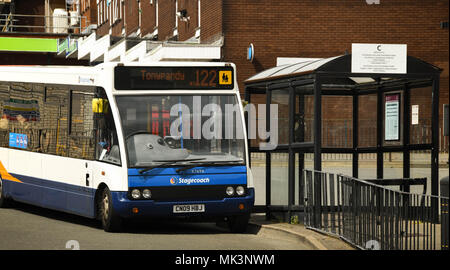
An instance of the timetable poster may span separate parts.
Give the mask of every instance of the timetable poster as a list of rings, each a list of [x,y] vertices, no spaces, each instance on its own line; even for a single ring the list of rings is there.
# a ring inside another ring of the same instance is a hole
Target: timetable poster
[[[400,94],[394,94],[392,95],[386,95],[385,98],[385,141],[394,141],[399,140],[399,136],[400,132],[399,133],[400,110]]]

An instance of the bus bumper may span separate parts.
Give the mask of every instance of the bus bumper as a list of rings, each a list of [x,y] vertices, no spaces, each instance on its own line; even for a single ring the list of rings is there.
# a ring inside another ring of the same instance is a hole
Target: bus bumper
[[[119,216],[123,218],[136,218],[140,217],[153,218],[189,218],[193,217],[203,219],[211,219],[239,215],[249,214],[251,211],[255,200],[253,188],[249,188],[247,196],[242,197],[224,198],[223,200],[197,201],[185,201],[159,202],[151,200],[130,200],[127,196],[127,192],[111,192],[113,202],[114,212]],[[206,207],[204,212],[183,213],[174,213],[174,205],[194,205],[196,204],[202,204]]]

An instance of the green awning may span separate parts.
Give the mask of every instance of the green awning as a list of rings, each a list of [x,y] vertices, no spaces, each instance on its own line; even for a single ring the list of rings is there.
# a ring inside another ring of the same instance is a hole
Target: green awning
[[[7,37],[0,37],[0,51],[6,51],[29,52],[57,52],[58,43],[58,39],[50,38],[29,38]]]

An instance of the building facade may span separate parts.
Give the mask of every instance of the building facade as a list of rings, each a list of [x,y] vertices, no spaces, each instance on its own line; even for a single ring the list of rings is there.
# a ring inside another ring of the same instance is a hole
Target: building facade
[[[0,60],[2,65],[85,65],[90,63],[85,61],[80,61],[74,57],[66,57],[66,54],[61,54],[58,49],[59,45],[59,40],[63,40],[72,35],[78,37],[83,35],[85,25],[90,24],[86,21],[86,17],[82,18],[79,14],[79,5],[74,0],[39,0],[35,1],[15,0],[9,0],[5,1],[0,1]]]
[[[344,0],[305,1],[285,0],[275,3],[269,0],[112,0],[44,0],[34,1],[10,0],[0,2],[2,32],[0,34],[0,55],[3,64],[95,64],[104,61],[166,61],[170,60],[227,61],[235,63],[238,69],[237,78],[242,94],[244,89],[244,80],[257,73],[274,66],[281,61],[295,61],[300,58],[323,58],[351,53],[351,43],[406,44],[408,54],[441,68],[440,93],[440,120],[442,124],[443,104],[449,103],[449,56],[448,1],[436,0],[425,1],[395,0],[388,1]],[[30,39],[38,40],[42,39],[53,40],[52,49],[35,52],[13,49],[18,43],[31,44]],[[448,137],[441,136],[441,149],[448,152]],[[420,113],[426,116],[430,115],[430,104],[423,104]],[[254,49],[253,61],[247,60],[247,50],[251,43]],[[323,112],[331,122],[335,119],[334,110]],[[341,115],[352,115],[347,106],[341,106]],[[340,100],[334,100],[327,103],[325,107],[339,106]],[[11,38],[26,38],[9,44]]]
[[[237,79],[242,95],[244,94],[244,81],[257,73],[283,63],[318,58],[325,58],[351,53],[352,43],[406,44],[408,54],[442,69],[440,79],[439,108],[440,126],[443,121],[443,104],[449,104],[449,1],[443,0],[320,0],[283,0],[279,1],[263,0],[61,0],[42,0],[36,1],[13,0],[0,2],[0,7],[4,20],[0,25],[4,31],[0,35],[0,60],[4,64],[72,64],[93,65],[107,61],[215,61],[234,62],[237,67]],[[351,98],[335,96],[323,100],[323,146],[341,147],[351,143],[352,123]],[[429,143],[431,139],[431,92],[427,89],[420,89],[412,93],[412,99],[419,109],[419,125],[411,127],[411,143]],[[24,37],[30,38],[49,38],[57,40],[56,50],[40,52],[16,52],[12,50],[2,50],[2,37]],[[366,147],[376,146],[373,128],[377,102],[375,96],[368,96],[361,99],[359,145]],[[28,33],[7,25],[9,14],[19,14],[19,11],[32,15],[53,16],[55,20],[27,18],[27,25],[45,25],[41,31],[30,26]],[[278,98],[280,127],[288,123],[286,97]],[[439,151],[449,153],[448,136],[444,136],[441,128]],[[61,9],[66,11],[67,17],[59,33],[55,25],[61,23],[56,16]],[[248,60],[248,49],[251,43],[253,47],[252,61]],[[395,153],[386,157],[390,161],[395,161]],[[265,103],[265,97],[251,101]],[[286,140],[287,135],[280,131],[280,138]],[[285,156],[280,159],[280,164],[287,161]],[[423,153],[414,153],[417,158]]]
[[[448,18],[448,1],[437,0],[427,1],[411,1],[407,0],[377,1],[371,4],[364,0],[329,0],[323,1],[307,0],[303,1],[285,0],[275,3],[269,0],[258,1],[246,0],[230,1],[218,0],[80,0],[81,15],[87,17],[90,22],[97,23],[97,39],[108,35],[118,39],[129,38],[181,44],[220,44],[220,56],[205,60],[234,62],[237,66],[239,87],[243,90],[243,81],[256,73],[276,65],[278,57],[295,58],[322,58],[351,53],[351,43],[407,44],[408,55],[414,56],[443,69],[440,84],[440,98],[442,104],[448,103],[449,83],[448,45],[449,41]],[[251,62],[247,60],[247,49],[250,44],[254,45],[254,58]],[[440,113],[442,119],[442,107]]]

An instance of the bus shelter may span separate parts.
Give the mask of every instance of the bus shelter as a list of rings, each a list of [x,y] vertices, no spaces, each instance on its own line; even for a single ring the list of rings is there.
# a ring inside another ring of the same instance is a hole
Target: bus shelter
[[[401,180],[424,177],[428,179],[424,184],[428,194],[438,195],[439,181],[439,81],[441,69],[414,57],[407,55],[407,72],[403,74],[375,73],[351,73],[352,54],[281,65],[263,71],[245,80],[245,100],[255,108],[255,112],[251,116],[247,110],[246,122],[257,119],[257,130],[265,129],[270,137],[249,136],[250,161],[257,184],[263,178],[266,182],[257,189],[265,191],[265,198],[257,198],[256,211],[277,212],[287,213],[289,220],[294,212],[302,212],[303,199],[302,173],[304,169],[341,173],[361,179],[395,179],[404,191],[409,191],[410,185],[401,185]],[[261,148],[261,142],[269,142],[272,136],[277,136],[277,143],[270,149]],[[277,120],[277,130],[271,130],[271,121]],[[277,104],[276,113],[271,105]]]

